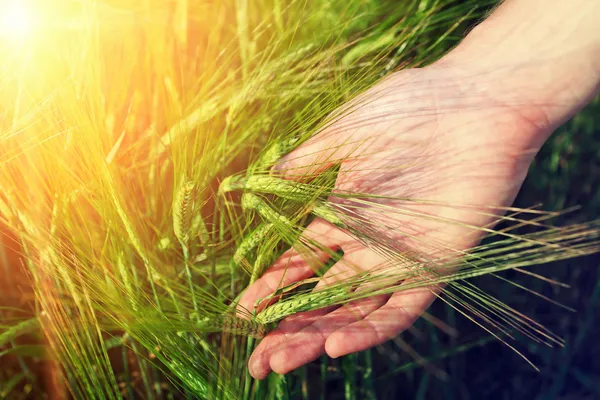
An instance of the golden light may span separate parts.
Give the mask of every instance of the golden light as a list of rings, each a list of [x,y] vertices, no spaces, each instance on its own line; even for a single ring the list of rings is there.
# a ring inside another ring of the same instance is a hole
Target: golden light
[[[29,35],[33,27],[33,21],[31,13],[25,1],[13,0],[0,1],[0,33],[2,36],[14,38],[23,38]]]

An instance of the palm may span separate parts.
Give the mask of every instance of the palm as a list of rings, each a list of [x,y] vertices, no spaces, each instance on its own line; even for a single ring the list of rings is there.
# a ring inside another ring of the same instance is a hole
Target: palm
[[[373,227],[385,227],[383,234],[403,248],[432,258],[449,256],[448,252],[464,250],[478,243],[483,232],[472,227],[488,226],[494,219],[493,211],[479,212],[447,205],[506,206],[511,203],[524,177],[530,156],[519,157],[517,139],[513,148],[506,148],[507,136],[517,138],[535,127],[527,122],[526,114],[516,112],[504,102],[472,89],[465,89],[466,80],[455,78],[449,70],[433,66],[427,68],[404,71],[381,83],[361,97],[360,105],[286,157],[281,167],[286,178],[295,179],[324,168],[338,160],[342,160],[335,190],[381,195],[387,197],[376,207],[352,208],[353,215]],[[262,379],[272,370],[282,374],[311,361],[324,353],[336,357],[368,348],[388,340],[410,326],[435,299],[437,287],[401,291],[389,296],[377,296],[351,303],[340,308],[330,308],[289,316],[259,344],[250,361],[250,371],[254,377]],[[303,233],[331,248],[341,248],[344,252],[343,259],[335,264],[321,280],[318,286],[376,267],[386,260],[350,235],[318,218]],[[250,309],[257,299],[266,297],[278,286],[310,277],[314,272],[296,253],[289,251],[244,293],[240,305]],[[379,205],[398,211],[382,220]],[[427,204],[406,199],[428,200]],[[344,202],[334,197],[330,201]]]

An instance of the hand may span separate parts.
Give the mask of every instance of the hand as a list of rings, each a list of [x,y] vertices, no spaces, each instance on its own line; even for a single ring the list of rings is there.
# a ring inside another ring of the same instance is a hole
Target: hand
[[[546,127],[537,122],[546,120],[539,109],[519,103],[519,99],[509,98],[491,76],[461,74],[450,65],[439,63],[425,68],[402,71],[379,83],[354,102],[351,111],[286,156],[277,169],[287,179],[305,180],[341,159],[341,165],[335,186],[336,190],[391,196],[398,200],[379,200],[372,207],[361,207],[356,213],[373,228],[386,226],[377,233],[398,244],[398,248],[421,255],[428,260],[459,256],[461,252],[477,244],[485,232],[478,228],[492,226],[503,208],[510,205],[523,181],[535,151],[527,151],[535,136]],[[353,302],[338,308],[327,308],[288,317],[258,345],[249,362],[250,373],[257,379],[264,379],[270,371],[285,373],[311,361],[325,353],[334,358],[383,343],[409,327],[429,306],[439,291],[439,286],[399,291],[391,296],[381,295]],[[345,255],[320,280],[315,290],[330,283],[376,267],[386,262],[382,256],[346,232],[317,217],[302,234],[332,249],[341,248]],[[278,288],[312,276],[314,271],[299,254],[290,249],[263,276],[247,289],[239,304],[252,311],[256,301],[271,294]],[[402,211],[392,214],[380,212],[380,206]],[[333,195],[330,202],[345,203]],[[469,209],[449,206],[470,205]],[[409,200],[429,200],[428,204]]]
[[[386,227],[369,233],[397,244],[398,249],[423,254],[425,259],[448,259],[477,244],[484,233],[479,227],[490,227],[504,207],[513,201],[534,155],[550,133],[590,100],[600,90],[600,76],[597,72],[600,38],[597,27],[598,1],[578,0],[576,8],[572,3],[554,2],[550,8],[541,0],[516,0],[505,2],[440,62],[426,68],[403,71],[392,76],[363,95],[354,110],[287,156],[279,169],[287,179],[304,179],[337,160],[342,160],[335,189],[396,197],[372,206],[353,210],[368,228]],[[440,287],[399,291],[391,296],[372,297],[334,309],[330,308],[289,316],[258,345],[249,362],[250,373],[257,379],[264,379],[270,371],[285,373],[326,353],[334,358],[382,343],[410,326],[435,298]],[[322,278],[316,288],[359,272],[375,268],[386,260],[347,233],[317,218],[303,233],[328,247],[344,249],[344,256]],[[311,276],[314,270],[291,249],[247,290],[239,304],[251,310],[256,300],[268,296],[277,288]],[[383,207],[398,211],[391,215],[380,211]],[[474,207],[466,208],[443,206],[467,204]],[[409,199],[430,200],[429,205]],[[344,203],[333,196],[329,201]]]

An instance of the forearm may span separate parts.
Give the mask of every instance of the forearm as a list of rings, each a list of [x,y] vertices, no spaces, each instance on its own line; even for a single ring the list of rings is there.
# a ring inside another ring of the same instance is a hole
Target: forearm
[[[466,74],[472,74],[477,82],[502,100],[524,110],[529,110],[532,123],[539,126],[531,137],[522,139],[532,147],[539,147],[557,126],[562,124],[588,102],[599,91],[600,83],[600,0],[507,0],[494,11],[491,16],[474,29],[457,48],[441,61],[451,63]]]

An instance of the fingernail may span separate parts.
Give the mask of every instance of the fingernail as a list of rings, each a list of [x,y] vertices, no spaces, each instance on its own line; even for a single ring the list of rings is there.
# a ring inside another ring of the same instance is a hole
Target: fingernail
[[[325,343],[325,351],[330,358],[335,359],[343,355],[339,350],[339,347],[336,340],[336,334],[334,333],[329,336]]]
[[[258,376],[257,371],[257,367],[256,362],[250,362],[248,366],[249,372],[252,377],[256,379],[260,379]]]
[[[271,370],[279,374],[283,374],[288,371],[284,370],[286,357],[285,352],[281,351],[280,351],[271,355],[269,363],[270,365]]]
[[[328,339],[325,344],[325,351],[328,356],[333,359],[337,358],[337,355],[335,351],[334,345],[330,344],[329,343]]]
[[[270,372],[269,367],[265,368],[264,364],[266,364],[261,358],[255,357],[251,357],[250,361],[248,366],[250,374],[253,378],[260,380],[264,379],[268,374]]]

